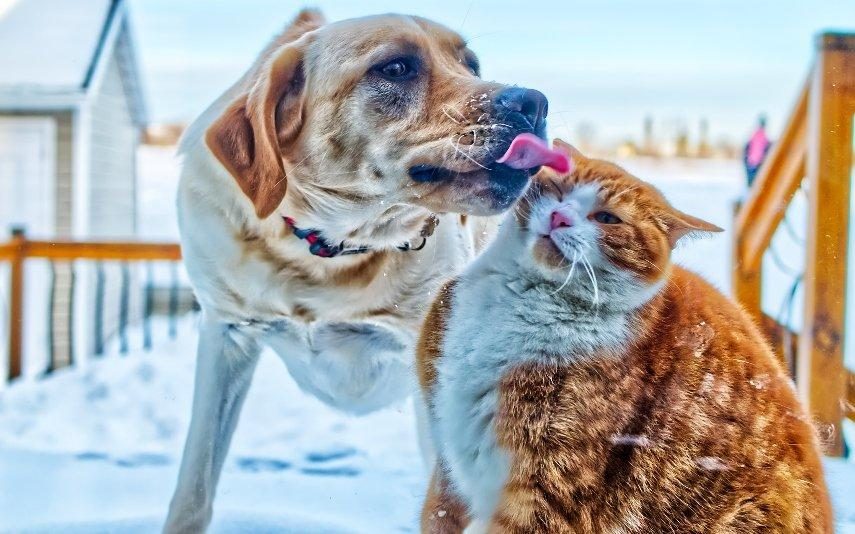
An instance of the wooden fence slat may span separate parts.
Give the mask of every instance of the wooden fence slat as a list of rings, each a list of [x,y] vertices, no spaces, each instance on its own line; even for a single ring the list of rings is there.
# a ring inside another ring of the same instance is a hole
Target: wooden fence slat
[[[130,261],[157,260],[177,261],[181,260],[180,246],[173,243],[144,243],[122,242],[79,242],[57,241],[27,241],[27,257],[55,260],[69,260],[80,259]]]
[[[119,328],[120,354],[127,354],[129,350],[128,334],[127,330],[129,313],[130,285],[130,270],[127,262],[123,262],[121,266],[121,281],[119,315]]]
[[[24,287],[24,258],[26,238],[23,229],[15,227],[12,231],[12,237],[8,247],[13,251],[9,257],[10,265],[10,279],[8,351],[8,362],[7,379],[12,380],[20,376],[22,371],[23,329]]]
[[[18,253],[19,245],[14,242],[8,242],[0,244],[0,261],[9,261],[13,259]]]
[[[145,271],[146,275],[146,279],[144,287],[143,333],[143,346],[146,351],[150,351],[153,345],[152,338],[151,317],[153,312],[154,302],[154,284],[153,267],[152,262],[147,262]]]
[[[843,403],[846,399],[848,374],[843,360],[848,238],[852,158],[852,115],[855,110],[855,36],[850,36],[851,49],[837,47],[838,41],[822,35],[809,104],[809,140],[807,165],[810,201],[806,254],[804,323],[800,340],[796,378],[799,392],[822,431],[826,453],[839,456],[843,453],[843,442],[840,428],[843,416]],[[827,47],[829,41],[836,46]]]
[[[56,338],[56,334],[55,313],[57,296],[56,292],[57,288],[57,271],[55,262],[50,262],[49,267],[50,277],[48,304],[48,322],[47,326],[48,338],[48,363],[45,373],[51,373],[57,369]]]
[[[104,353],[104,313],[106,276],[103,263],[99,260],[96,264],[95,294],[94,311],[94,354],[101,357]]]
[[[173,243],[113,242],[91,242],[28,240],[23,229],[13,229],[11,241],[0,243],[0,260],[10,264],[8,364],[7,380],[11,380],[20,376],[22,369],[24,301],[24,264],[27,259],[36,258],[48,260],[52,264],[58,261],[93,260],[97,262],[104,261],[165,261],[176,262],[182,259],[180,245]],[[103,334],[100,321],[103,310],[96,310],[96,354],[103,353]],[[100,303],[103,309],[103,294],[99,300],[96,296],[96,309]],[[123,303],[127,298],[127,288],[123,288]],[[72,293],[74,289],[74,274],[72,268]],[[99,267],[99,275],[103,277],[103,269]],[[69,322],[74,315],[69,312]],[[97,292],[103,293],[103,287]],[[103,285],[103,278],[98,280]]]
[[[762,271],[758,269],[748,269],[742,254],[743,248],[739,231],[736,224],[732,241],[731,283],[731,287],[735,298],[755,321],[761,321],[763,316],[761,304],[762,300]],[[739,216],[745,209],[737,203],[734,207],[734,217],[737,221]]]

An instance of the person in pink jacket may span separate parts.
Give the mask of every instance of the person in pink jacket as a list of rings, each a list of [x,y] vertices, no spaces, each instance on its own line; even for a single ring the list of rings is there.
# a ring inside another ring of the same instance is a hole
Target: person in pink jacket
[[[766,133],[766,117],[761,115],[758,120],[758,125],[748,142],[746,144],[744,149],[743,160],[746,171],[748,186],[751,187],[758,171],[765,159],[771,145],[771,143]]]

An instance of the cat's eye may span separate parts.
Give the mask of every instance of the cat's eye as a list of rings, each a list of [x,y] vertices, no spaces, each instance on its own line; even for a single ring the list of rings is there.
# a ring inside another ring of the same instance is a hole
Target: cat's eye
[[[603,224],[607,224],[611,225],[615,224],[619,224],[623,221],[620,218],[613,214],[605,211],[599,211],[594,213],[592,217],[596,222]]]

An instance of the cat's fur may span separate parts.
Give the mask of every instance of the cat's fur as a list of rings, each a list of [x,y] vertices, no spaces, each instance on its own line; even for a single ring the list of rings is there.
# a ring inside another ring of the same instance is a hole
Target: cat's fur
[[[420,382],[429,404],[432,430],[439,458],[422,514],[422,532],[504,532],[665,533],[832,532],[832,521],[816,437],[790,381],[746,313],[699,277],[670,263],[671,249],[684,234],[721,229],[673,209],[657,190],[610,163],[586,158],[574,151],[575,169],[568,177],[542,170],[528,194],[505,222],[497,240],[464,274],[448,283],[435,302],[423,329],[418,351]],[[575,218],[570,228],[551,229],[551,213],[560,209]],[[621,219],[608,225],[593,218],[603,210]]]

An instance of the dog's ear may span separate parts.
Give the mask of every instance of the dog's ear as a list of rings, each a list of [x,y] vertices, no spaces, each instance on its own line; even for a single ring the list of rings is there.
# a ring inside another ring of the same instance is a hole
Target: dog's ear
[[[326,20],[320,10],[312,8],[303,8],[289,25],[285,27],[280,35],[274,42],[276,44],[284,44],[298,39],[304,34],[317,29],[326,24]]]
[[[304,103],[305,75],[303,67],[303,58],[309,35],[305,35],[298,40],[281,47],[260,68],[256,80],[248,92],[231,104],[206,132],[206,143],[214,155],[232,175],[253,204],[258,218],[267,218],[281,202],[286,192],[287,182],[283,160],[283,147],[296,138],[302,125],[302,112]]]

